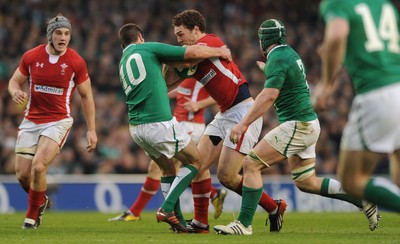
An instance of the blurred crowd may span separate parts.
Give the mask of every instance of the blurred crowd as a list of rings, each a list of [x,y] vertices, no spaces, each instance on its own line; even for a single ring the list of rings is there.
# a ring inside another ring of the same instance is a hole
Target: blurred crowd
[[[128,131],[128,122],[125,102],[118,78],[118,65],[122,50],[118,42],[117,33],[122,24],[134,22],[143,28],[146,41],[156,41],[177,44],[171,23],[172,17],[185,9],[196,9],[206,17],[207,32],[216,34],[228,45],[236,62],[249,82],[253,98],[262,90],[265,78],[254,62],[262,59],[259,50],[257,30],[262,21],[269,18],[276,18],[283,21],[287,29],[287,42],[300,54],[307,69],[307,78],[311,92],[318,81],[320,72],[320,60],[317,52],[323,36],[323,24],[318,13],[318,1],[312,0],[249,1],[245,0],[201,0],[117,0],[113,1],[97,0],[12,0],[0,0],[0,174],[14,174],[14,149],[18,126],[23,117],[23,108],[16,106],[12,101],[7,91],[8,80],[17,67],[24,52],[42,43],[46,43],[46,21],[60,12],[72,21],[72,34],[71,47],[78,51],[86,60],[92,82],[96,106],[97,128],[99,139],[97,151],[90,154],[86,152],[86,129],[78,95],[73,98],[73,109],[74,125],[65,145],[49,169],[49,173],[58,174],[112,174],[146,173],[149,159],[133,141]],[[347,120],[347,116],[353,93],[353,89],[346,75],[343,71],[340,76],[340,88],[332,102],[335,106],[332,110],[319,114],[322,129],[317,148],[317,172],[321,173],[334,174],[336,170],[339,144],[342,130]],[[271,109],[269,113],[264,115],[263,135],[277,125],[276,113]],[[286,163],[266,170],[264,174],[285,174],[289,173]],[[214,107],[207,110],[207,121],[210,121],[218,109]],[[383,163],[379,173],[387,173],[387,164]]]

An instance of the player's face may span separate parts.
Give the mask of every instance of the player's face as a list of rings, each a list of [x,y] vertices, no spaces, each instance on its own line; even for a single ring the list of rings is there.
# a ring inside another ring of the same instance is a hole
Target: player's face
[[[182,45],[194,45],[197,41],[197,37],[195,33],[195,30],[189,30],[182,25],[180,26],[174,26],[174,34],[176,35],[178,43]]]
[[[53,44],[54,48],[57,53],[61,53],[65,51],[67,48],[69,44],[71,37],[71,31],[67,28],[59,28],[54,31],[52,36]]]

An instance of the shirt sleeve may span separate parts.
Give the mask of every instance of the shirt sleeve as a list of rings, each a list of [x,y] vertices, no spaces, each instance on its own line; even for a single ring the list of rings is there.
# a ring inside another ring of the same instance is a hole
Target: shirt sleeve
[[[268,61],[267,62],[264,71],[266,78],[264,85],[265,88],[276,88],[280,90],[282,87],[286,78],[286,72],[288,63],[277,55],[272,56],[272,54]]]

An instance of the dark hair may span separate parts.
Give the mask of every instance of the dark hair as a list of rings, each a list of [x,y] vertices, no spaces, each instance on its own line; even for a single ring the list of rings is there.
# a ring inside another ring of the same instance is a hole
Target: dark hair
[[[199,26],[198,27],[201,32],[205,32],[206,26],[205,19],[203,15],[199,12],[195,10],[186,10],[173,17],[172,24],[174,26],[179,26],[183,25],[185,27],[190,30],[193,30],[195,26]]]
[[[142,29],[137,25],[132,23],[129,23],[124,25],[119,29],[118,36],[120,43],[122,46],[124,48],[130,44],[138,41],[138,39],[140,34],[143,38],[144,36]]]

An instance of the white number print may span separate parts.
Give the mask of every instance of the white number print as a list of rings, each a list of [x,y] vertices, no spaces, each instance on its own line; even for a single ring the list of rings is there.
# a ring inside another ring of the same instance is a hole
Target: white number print
[[[127,96],[131,90],[132,90],[131,85],[137,85],[139,84],[145,79],[146,75],[146,70],[144,65],[143,60],[140,54],[135,53],[128,58],[125,68],[127,73],[128,79],[126,80],[124,75],[123,72],[124,67],[121,66],[120,71],[120,77],[122,77],[123,88]],[[135,79],[134,73],[133,75],[131,63],[132,59],[134,59],[136,63],[137,69],[139,73],[139,77]]]
[[[306,81],[307,88],[309,88],[309,86],[306,79],[306,75],[304,65],[301,59],[297,59],[296,61],[299,68],[302,72],[304,76],[304,78]]]
[[[364,27],[367,39],[365,46],[366,50],[370,52],[381,51],[385,49],[385,45],[384,41],[387,41],[387,49],[391,52],[396,53],[400,53],[399,38],[399,32],[395,12],[392,6],[388,4],[384,4],[382,9],[378,26],[375,25],[371,12],[369,8],[366,4],[362,3],[357,5],[355,9],[358,14],[362,17]]]

